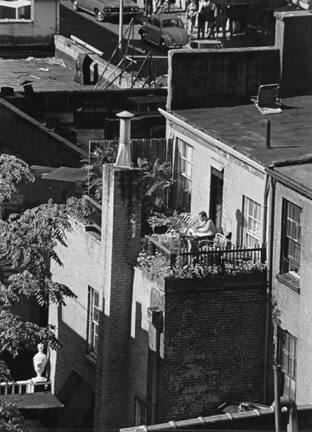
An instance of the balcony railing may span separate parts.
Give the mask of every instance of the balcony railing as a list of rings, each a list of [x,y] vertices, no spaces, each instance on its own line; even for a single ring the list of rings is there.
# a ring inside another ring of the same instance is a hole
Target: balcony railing
[[[166,258],[166,265],[173,267],[177,265],[181,266],[197,264],[208,266],[215,266],[220,268],[220,272],[225,268],[227,264],[230,265],[232,270],[240,270],[244,264],[248,264],[265,263],[266,255],[266,250],[263,248],[234,248],[233,244],[231,248],[219,247],[213,246],[196,250],[197,251],[188,252],[184,241],[178,236],[172,241],[170,245],[165,245],[161,240],[161,235],[157,236],[146,236],[144,243],[144,251],[150,255],[160,254]]]
[[[29,394],[44,390],[45,391],[51,391],[51,381],[39,382],[35,382],[31,380],[26,380],[11,382],[0,382],[0,396],[3,396],[17,394]]]

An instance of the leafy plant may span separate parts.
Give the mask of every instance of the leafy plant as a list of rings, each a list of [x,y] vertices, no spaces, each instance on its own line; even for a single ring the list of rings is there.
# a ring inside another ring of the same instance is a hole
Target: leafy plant
[[[75,297],[74,293],[65,285],[53,281],[50,269],[50,261],[53,260],[60,265],[62,264],[55,250],[58,244],[66,245],[66,234],[71,230],[70,216],[74,216],[83,221],[87,221],[89,217],[89,207],[85,199],[70,198],[65,204],[59,205],[50,201],[35,208],[27,210],[16,218],[5,221],[0,220],[0,266],[4,265],[9,268],[11,274],[4,283],[0,283],[0,354],[7,353],[13,357],[17,356],[23,350],[35,350],[37,343],[41,342],[53,349],[60,347],[52,326],[40,326],[34,322],[24,321],[14,311],[13,306],[20,301],[21,296],[32,298],[41,306],[46,306],[50,303],[65,304],[65,297]],[[26,163],[12,156],[0,155],[0,203],[11,198],[17,190],[18,183],[25,181],[33,181],[33,177]],[[0,431],[22,432],[22,418],[16,409],[11,405],[0,399]],[[11,379],[10,373],[4,362],[0,362],[0,381]]]
[[[169,258],[157,252],[155,255],[151,255],[145,252],[139,254],[137,261],[138,265],[147,272],[152,279],[162,279],[166,278],[181,279],[201,279],[222,274],[230,275],[234,277],[240,274],[252,274],[266,271],[266,266],[260,262],[247,261],[235,267],[230,263],[225,263],[224,265],[211,263],[208,255],[203,257],[200,262],[197,262],[195,256],[191,263],[185,263],[184,256],[177,255],[174,265],[170,265]]]
[[[23,161],[13,156],[5,154],[1,154],[0,157],[0,203],[7,199],[9,199],[13,194],[17,192],[16,185],[22,182],[34,182],[34,177],[29,169],[27,164]]]
[[[25,430],[23,417],[18,410],[13,404],[6,401],[4,397],[0,397],[0,428],[1,432],[24,432]]]

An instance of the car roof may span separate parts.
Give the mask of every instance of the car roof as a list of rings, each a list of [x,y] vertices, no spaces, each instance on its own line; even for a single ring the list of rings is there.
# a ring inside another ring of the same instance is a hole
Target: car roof
[[[166,19],[173,19],[178,18],[182,19],[181,18],[177,13],[165,13],[161,14],[152,14],[151,17],[153,17],[157,18],[161,20]]]

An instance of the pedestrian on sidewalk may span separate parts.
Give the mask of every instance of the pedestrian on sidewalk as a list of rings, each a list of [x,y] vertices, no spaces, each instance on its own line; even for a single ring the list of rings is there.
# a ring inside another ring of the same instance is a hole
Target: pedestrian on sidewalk
[[[202,0],[199,6],[198,17],[198,38],[199,36],[199,39],[201,34],[204,39],[207,32],[208,36],[210,31],[213,26],[214,19],[215,7],[214,3],[210,0]]]
[[[197,15],[197,7],[196,2],[195,0],[191,0],[186,10],[186,16],[188,24],[188,32],[189,30],[191,34],[192,33],[195,27]]]

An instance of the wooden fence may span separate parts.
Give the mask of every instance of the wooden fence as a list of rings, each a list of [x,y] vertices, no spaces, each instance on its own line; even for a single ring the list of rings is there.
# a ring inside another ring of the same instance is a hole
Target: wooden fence
[[[132,162],[134,166],[138,166],[138,159],[145,159],[153,164],[157,159],[160,162],[172,162],[172,153],[173,145],[171,139],[161,138],[133,138],[131,141],[130,146],[132,158]],[[112,162],[115,160],[117,153],[119,142],[118,140],[89,140],[89,160],[92,164],[92,160],[97,156],[94,155],[100,151],[106,153],[111,160],[107,160]]]

